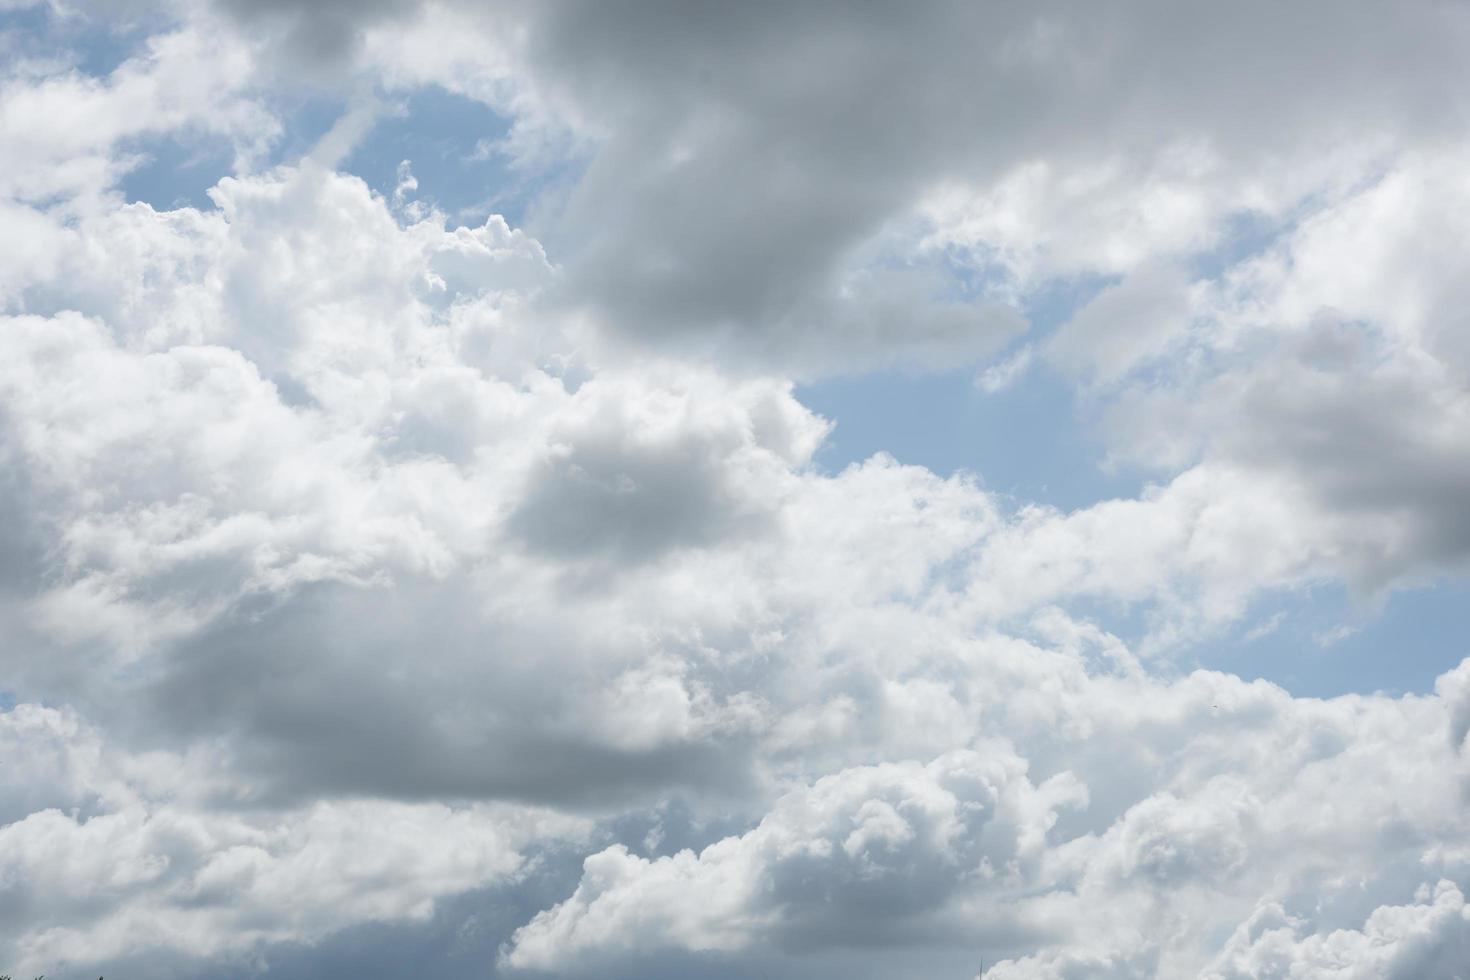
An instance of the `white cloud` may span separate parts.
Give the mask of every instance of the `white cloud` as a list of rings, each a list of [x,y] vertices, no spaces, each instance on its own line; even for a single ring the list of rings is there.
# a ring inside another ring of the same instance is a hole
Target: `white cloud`
[[[1412,905],[1382,906],[1374,910],[1360,929],[1345,929],[1302,935],[1303,922],[1289,915],[1279,904],[1264,905],[1236,930],[1216,966],[1202,975],[1212,980],[1283,977],[1311,980],[1361,977],[1448,980],[1461,976],[1470,957],[1470,915],[1459,887],[1442,879],[1436,886],[1421,886]]]
[[[1025,776],[1025,763],[999,743],[940,757],[926,765],[910,763],[848,769],[782,796],[754,830],[710,845],[697,855],[690,850],[649,861],[616,846],[587,858],[579,888],[564,902],[541,913],[517,932],[503,959],[509,966],[559,970],[665,945],[732,952],[765,940],[800,947],[811,943],[854,942],[878,932],[894,942],[916,928],[915,917],[943,905],[959,889],[1021,886],[1031,875],[1056,807],[1086,803],[1086,792],[1065,773],[1035,787]]]
[[[1007,389],[1015,385],[1031,366],[1034,359],[1034,352],[1030,345],[1025,345],[1018,351],[1001,362],[985,369],[976,379],[976,385],[986,393],[993,394]]]
[[[189,977],[369,923],[426,922],[447,898],[492,884],[524,886],[499,967],[655,975],[668,962],[799,975],[942,975],[985,955],[996,977],[1449,975],[1465,945],[1467,664],[1441,676],[1433,694],[1312,700],[1215,672],[1179,673],[1166,655],[1245,616],[1257,597],[1321,582],[1400,588],[1466,567],[1467,345],[1464,340],[1463,11],[1438,6],[1342,11],[1245,4],[1164,16],[1146,6],[1015,11],[939,4],[913,15],[830,7],[425,6],[384,2],[188,7],[105,76],[31,58],[0,80],[0,139],[17,148],[0,185],[0,475],[0,677],[0,959],[37,972],[146,955]],[[1033,360],[1076,382],[1117,466],[1140,466],[1157,481],[1139,495],[1060,512],[879,455],[831,475],[812,463],[831,425],[799,403],[792,380],[889,363],[968,370],[1025,328],[1013,305],[1097,286],[1075,317],[978,374],[986,391],[1026,384]],[[436,83],[511,116],[510,164],[550,179],[517,229],[498,216],[465,228],[409,199],[410,172],[379,194],[337,167],[383,97]],[[204,132],[238,151],[204,209],[121,205],[115,188],[144,140]],[[343,96],[355,107],[317,150],[286,166],[258,162],[282,128],[267,108],[307,93]],[[557,848],[583,870],[562,882],[535,858]]]
[[[8,164],[0,181],[0,198],[46,203],[55,199],[79,198],[84,202],[107,190],[135,162],[136,152],[125,147],[124,140],[192,129],[229,140],[242,164],[260,153],[279,133],[279,124],[250,94],[253,58],[249,47],[230,34],[211,37],[201,32],[182,30],[149,38],[143,51],[102,79],[74,70],[34,77],[19,71],[0,77],[0,137],[7,147]]]
[[[428,917],[437,898],[521,873],[527,844],[586,833],[585,824],[573,818],[508,805],[323,801],[295,810],[225,805],[239,786],[221,782],[210,752],[129,754],[110,747],[72,713],[25,703],[0,714],[7,821],[0,829],[0,902],[6,910],[5,958],[23,969],[64,969],[70,964],[102,963],[141,949],[167,950],[196,957],[246,954],[273,940],[311,940],[354,923]],[[17,817],[16,801],[31,811]]]

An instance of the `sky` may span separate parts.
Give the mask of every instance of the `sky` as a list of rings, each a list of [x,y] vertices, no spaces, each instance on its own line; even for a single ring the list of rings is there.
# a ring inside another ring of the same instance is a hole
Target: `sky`
[[[800,3],[633,0],[0,0],[0,975],[167,980],[442,978],[840,978],[847,980],[1466,980],[1470,971],[1470,200],[1470,8],[1458,0]]]

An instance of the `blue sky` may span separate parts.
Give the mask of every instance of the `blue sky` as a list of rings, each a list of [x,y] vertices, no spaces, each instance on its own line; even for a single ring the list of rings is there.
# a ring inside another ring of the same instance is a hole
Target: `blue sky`
[[[1470,361],[1459,245],[1470,231],[1470,107],[1459,84],[1470,17],[1447,7],[1200,6],[1162,19],[1143,2],[1094,7],[760,5],[160,2],[124,6],[13,2],[0,16],[0,468],[0,887],[0,974],[53,977],[849,977],[1062,978],[1451,977],[1470,956],[1465,791],[1469,785]]]

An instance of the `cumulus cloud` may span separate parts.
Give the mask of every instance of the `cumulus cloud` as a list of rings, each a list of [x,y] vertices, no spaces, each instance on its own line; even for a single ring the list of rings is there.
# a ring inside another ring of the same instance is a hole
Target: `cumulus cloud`
[[[575,819],[514,807],[321,800],[297,811],[221,807],[231,788],[214,776],[210,751],[132,754],[114,749],[72,712],[23,704],[0,714],[7,820],[0,831],[0,906],[6,909],[6,959],[66,967],[102,963],[142,949],[167,950],[197,958],[247,954],[273,941],[313,939],[355,922],[426,918],[439,896],[513,876],[523,868],[522,847],[553,835],[577,836],[586,831]]]
[[[1304,924],[1273,903],[1260,909],[1233,934],[1222,957],[1223,965],[1203,975],[1211,978],[1318,977],[1452,978],[1460,974],[1470,954],[1470,919],[1462,892],[1452,883],[1446,880],[1419,888],[1412,905],[1378,907],[1360,928],[1301,935]]]
[[[433,82],[490,102],[514,120],[506,152],[528,161],[569,155],[581,173],[572,188],[548,201],[536,224],[566,260],[568,300],[616,332],[788,364],[809,373],[896,357],[925,360],[982,357],[1014,327],[985,306],[933,292],[934,253],[956,248],[1024,292],[1048,274],[1123,273],[1161,253],[1190,253],[1228,239],[1225,222],[1245,212],[1281,218],[1306,198],[1378,164],[1376,150],[1405,138],[1454,133],[1466,108],[1451,92],[1466,24],[1451,7],[1418,4],[1410,17],[1392,17],[1370,4],[1343,18],[1250,5],[1216,6],[1185,17],[1156,17],[1148,5],[1053,5],[1021,12],[936,3],[902,15],[830,5],[724,10],[719,5],[415,4],[224,6],[251,24],[275,23],[343,72],[376,72],[399,85]],[[874,324],[870,299],[847,284],[876,272],[906,293],[902,324]],[[907,262],[871,264],[893,238],[928,247],[907,251]],[[1318,110],[1322,105],[1352,105],[1350,120]],[[1251,51],[1249,72],[1233,55]]]
[[[242,162],[260,153],[279,132],[279,123],[250,93],[251,52],[248,46],[230,35],[213,38],[186,30],[149,37],[144,50],[101,79],[72,68],[19,60],[0,79],[0,129],[11,161],[0,184],[0,195],[9,200],[50,203],[75,198],[88,199],[107,190],[136,160],[126,141],[150,135],[195,130],[230,140]]]
[[[1457,859],[1425,847],[1458,824],[1440,704],[1407,704],[1384,698],[1314,704],[1297,701],[1266,685],[1249,686],[1222,675],[1198,674],[1176,685],[1121,686],[1101,679],[1081,681],[1071,709],[1061,717],[1034,717],[1018,692],[996,729],[1014,734],[1032,755],[1029,766],[1007,744],[982,741],[924,764],[913,761],[845,769],[780,796],[752,830],[691,851],[644,859],[620,844],[589,857],[575,892],[521,928],[503,954],[504,965],[577,974],[674,946],[719,957],[760,950],[956,944],[988,951],[995,975],[1017,977],[1196,975],[1212,957],[1232,957],[1235,940],[1217,953],[1211,931],[1231,915],[1248,918],[1263,894],[1294,908],[1312,902],[1323,921],[1348,921],[1367,896],[1414,888],[1425,867],[1458,868]],[[1343,785],[1374,785],[1374,800],[1344,811],[1338,794]],[[1419,945],[1449,963],[1454,946],[1431,932]],[[1069,703],[1056,695],[1035,701],[1052,706]],[[1413,754],[1422,762],[1410,768],[1395,762]],[[1064,765],[1042,781],[1031,774]],[[1130,803],[1142,786],[1158,789]]]
[[[1057,806],[1085,803],[1086,791],[1068,774],[1059,774],[1037,788],[1026,779],[1025,764],[1008,746],[998,744],[943,756],[928,764],[906,763],[845,770],[781,797],[753,831],[708,846],[648,862],[617,846],[587,858],[577,891],[562,904],[543,912],[516,933],[504,957],[509,966],[554,969],[653,947],[680,945],[696,950],[737,950],[765,940],[800,947],[816,944],[903,941],[905,932],[921,935],[929,930],[917,917],[944,904],[958,888],[1016,886],[1030,877]]]
[[[1316,92],[1356,100],[1360,130],[1380,138],[1439,125],[1442,83],[1455,72],[1454,38],[1466,26],[1442,8],[1423,8],[1445,33],[1425,51],[1429,35],[1365,8],[1360,17],[1323,19],[1299,10],[1277,22],[1269,40],[1255,31],[1261,9],[1236,5],[1196,11],[1194,18],[1155,18],[1145,6],[1099,8],[1072,4],[1021,12],[938,4],[898,16],[873,9],[765,6],[758,16],[712,6],[606,8],[568,4],[537,7],[527,15],[519,58],[538,101],[592,131],[598,147],[561,220],[581,239],[569,261],[576,282],[618,321],[653,330],[700,320],[717,327],[730,322],[757,332],[831,276],[859,246],[949,178],[984,186],[1043,152],[1070,168],[1126,145],[1147,169],[1161,150],[1173,154],[1159,169],[1181,186],[1114,207],[1160,227],[1140,234],[1172,244],[1198,219],[1251,192],[1211,192],[1212,156],[1249,166],[1286,145],[1302,156],[1321,152],[1311,134],[1339,123],[1315,118]],[[1400,65],[1387,86],[1365,81],[1363,63]],[[1252,50],[1251,71],[1239,72],[1224,51]],[[1027,222],[1020,233],[1041,239],[1046,222]],[[701,219],[686,222],[686,201],[701,201]],[[1107,172],[1092,182],[1101,199],[1109,193]],[[1137,170],[1123,164],[1118,184],[1138,180]],[[1410,67],[1401,59],[1407,43],[1420,52]],[[923,343],[922,329],[902,341]]]
[[[1462,335],[1461,280],[1445,263],[1446,250],[1426,243],[1463,235],[1463,181],[1438,154],[1407,154],[1386,173],[1307,214],[1271,247],[1226,269],[1219,277],[1173,287],[1173,298],[1129,312],[1126,296],[1146,297],[1151,286],[1134,276],[1102,294],[1052,339],[1051,356],[1113,382],[1116,390],[1099,397],[1116,458],[1166,470],[1190,466],[1241,469],[1252,482],[1283,485],[1300,498],[1298,527],[1330,514],[1338,524],[1320,544],[1343,555],[1343,572],[1370,587],[1463,567],[1468,549],[1457,502],[1468,488],[1464,420],[1470,400]],[[1124,355],[1105,339],[1118,328],[1132,349]],[[1172,316],[1172,327],[1151,340],[1158,315]]]
[[[1320,583],[1379,592],[1463,573],[1470,550],[1470,346],[1465,342],[1464,11],[1457,7],[1069,4],[1016,9],[937,3],[906,11],[844,5],[276,3],[89,7],[79,16],[116,48],[103,58],[32,39],[73,14],[24,12],[0,86],[0,221],[0,602],[0,967],[58,976],[127,961],[167,978],[271,970],[284,949],[323,948],[357,927],[434,925],[457,896],[497,895],[479,972],[621,975],[971,976],[1030,978],[1450,976],[1466,958],[1468,665],[1442,672],[1432,692],[1313,699],[1223,673],[1181,670],[1174,655]],[[985,475],[904,465],[903,445],[831,472],[820,451],[834,423],[804,406],[799,381],[886,366],[974,375],[995,406],[1040,377],[1073,389],[1112,466],[1150,481],[1138,495],[1059,510],[992,491]],[[422,201],[396,153],[384,187],[346,171],[376,103],[435,86],[491,105],[509,129],[481,145],[531,187],[524,217],[461,224]],[[120,185],[160,139],[217,141],[234,152],[199,208],[126,203]],[[301,107],[339,104],[345,114],[324,138]]]

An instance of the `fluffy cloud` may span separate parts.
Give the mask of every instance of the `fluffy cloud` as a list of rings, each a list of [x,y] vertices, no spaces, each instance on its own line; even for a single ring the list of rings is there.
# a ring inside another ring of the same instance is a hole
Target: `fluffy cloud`
[[[620,843],[594,853],[578,891],[530,921],[507,948],[504,966],[568,966],[612,951],[631,962],[663,950],[838,949],[893,928],[1004,956],[1021,936],[1044,948],[1028,962],[1200,963],[1207,912],[1199,881],[1230,879],[1241,916],[1271,887],[1255,873],[1273,831],[1297,853],[1293,883],[1313,879],[1333,849],[1411,860],[1455,837],[1449,799],[1429,791],[1453,754],[1437,703],[1311,704],[1207,674],[1174,686],[1151,680],[1122,644],[1045,606],[1087,593],[1230,618],[1252,590],[1298,580],[1313,556],[1310,539],[1293,549],[1289,508],[1269,532],[1275,573],[1201,484],[1195,504],[1180,489],[1067,514],[1009,510],[968,478],[945,478],[880,457],[831,477],[807,465],[825,429],[778,380],[734,380],[672,361],[586,366],[581,380],[559,376],[530,330],[537,291],[556,274],[533,242],[497,224],[446,232],[437,218],[403,225],[360,182],[306,166],[220,185],[217,212],[129,210],[85,230],[93,249],[157,272],[80,278],[79,311],[12,317],[6,328],[7,449],[27,478],[9,491],[44,546],[14,573],[8,664],[20,687],[81,709],[126,753],[153,760],[181,745],[208,747],[209,792],[275,813],[275,839],[241,815],[203,828],[177,857],[151,835],[193,818],[182,787],[124,767],[117,799],[84,816],[58,810],[88,797],[23,794],[11,830],[30,879],[88,905],[90,866],[56,879],[48,854],[136,853],[112,918],[60,908],[16,921],[12,954],[39,965],[77,943],[118,955],[145,947],[204,957],[319,936],[362,920],[423,917],[436,900],[520,869],[519,843],[321,917],[337,884],[302,885],[296,911],[269,897],[316,848],[343,837],[372,853],[394,838],[353,838],[355,822],[387,820],[456,842],[482,819],[497,843],[510,816],[488,801],[445,810],[441,798],[637,809],[673,793],[731,808],[750,828],[688,852],[640,858]],[[1372,843],[1395,816],[1374,810],[1339,826],[1331,793],[1344,782],[1394,779],[1418,803],[1394,852]],[[1164,900],[1177,905],[1182,938],[1173,944],[1089,942],[1085,909],[1107,904],[1122,935]],[[212,918],[172,909],[218,875],[238,901]],[[246,875],[277,914],[246,929],[244,847],[275,856]],[[1288,833],[1284,814],[1322,813],[1321,821]],[[436,856],[413,853],[398,863],[434,870]],[[46,914],[70,922],[64,932],[37,931]],[[147,298],[129,298],[123,284],[152,281]],[[1304,779],[1320,757],[1342,772]],[[1426,762],[1389,773],[1389,761],[1407,754]],[[1221,717],[1250,737],[1222,742]],[[995,631],[1007,622],[1033,635],[1032,643]]]
[[[956,303],[933,253],[955,247],[1024,291],[1057,274],[1126,272],[1161,252],[1186,254],[1229,241],[1228,222],[1246,212],[1280,220],[1311,196],[1372,171],[1384,146],[1458,131],[1466,108],[1454,84],[1466,21],[1451,7],[1419,3],[1404,17],[1364,4],[1353,13],[1235,4],[1161,17],[1149,4],[1055,5],[1013,12],[942,3],[902,14],[827,5],[730,10],[653,5],[405,3],[223,5],[248,24],[287,31],[286,52],[310,49],[312,65],[407,85],[434,82],[492,103],[515,121],[504,149],[527,163],[569,154],[582,172],[574,187],[544,209],[536,225],[569,267],[567,299],[617,333],[789,364],[810,373],[897,357],[939,363],[986,353],[1015,326],[978,302]],[[904,296],[902,311],[872,311],[874,297]],[[881,271],[882,291],[852,287]],[[1353,106],[1350,119],[1319,110],[1323,105]],[[929,245],[891,254],[891,241]]]
[[[1331,977],[1448,978],[1458,976],[1470,954],[1470,918],[1462,892],[1452,882],[1442,880],[1431,889],[1427,884],[1419,890],[1412,905],[1379,907],[1371,913],[1361,930],[1343,929],[1301,936],[1303,924],[1274,903],[1260,909],[1233,934],[1221,959],[1223,965],[1205,974],[1209,978],[1327,978]]]
[[[0,828],[0,904],[6,911],[5,952],[9,961],[65,966],[103,963],[142,949],[167,950],[195,957],[248,955],[273,941],[316,938],[355,922],[426,918],[439,897],[519,874],[525,864],[520,848],[558,835],[576,838],[586,830],[577,820],[516,807],[323,800],[296,811],[221,806],[236,787],[219,780],[210,752],[129,754],[111,748],[72,713],[23,704],[0,715],[0,741],[7,760],[3,775],[9,821]]]
[[[1337,555],[1338,572],[1371,588],[1463,567],[1469,552],[1458,501],[1470,487],[1465,436],[1470,401],[1460,282],[1441,244],[1464,236],[1464,180],[1451,160],[1463,159],[1463,146],[1403,156],[1385,174],[1307,213],[1270,247],[1209,278],[1185,285],[1175,278],[1161,299],[1158,280],[1140,272],[1099,296],[1052,339],[1050,354],[1064,365],[1083,367],[1109,388],[1097,394],[1115,457],[1166,471],[1195,464],[1201,473],[1238,472],[1252,484],[1279,487],[1278,499],[1295,499],[1293,525],[1320,550]]]
[[[149,37],[143,52],[125,61],[104,78],[94,77],[45,57],[18,57],[0,79],[0,137],[5,141],[10,164],[0,182],[0,198],[34,202],[89,198],[108,189],[137,159],[126,142],[151,135],[195,130],[231,141],[243,161],[258,153],[278,134],[279,124],[249,92],[253,61],[249,46],[228,35],[212,39],[188,30]]]
[[[845,770],[781,797],[753,831],[712,844],[697,855],[688,850],[649,862],[618,846],[588,857],[578,890],[565,902],[542,913],[517,932],[504,959],[513,967],[559,968],[595,953],[594,963],[647,946],[681,945],[696,950],[738,950],[764,938],[791,945],[867,942],[879,935],[901,942],[905,932],[928,930],[917,917],[942,905],[956,889],[992,885],[1015,887],[1031,877],[1056,806],[1085,802],[1086,793],[1065,773],[1036,788],[1026,779],[1025,764],[1006,746],[998,744],[943,756],[926,765],[907,763]]]
[[[0,959],[48,975],[145,960],[159,977],[270,969],[281,949],[330,944],[354,926],[432,922],[453,896],[502,887],[500,953],[476,969],[562,973],[913,976],[1076,977],[1446,976],[1465,957],[1467,664],[1441,675],[1432,694],[1309,699],[1222,673],[1179,673],[1169,654],[1246,617],[1254,601],[1323,582],[1381,591],[1463,571],[1470,401],[1457,246],[1465,236],[1463,10],[1443,5],[1335,10],[1240,4],[1183,13],[1138,3],[989,10],[940,3],[899,14],[844,6],[270,4],[89,9],[135,50],[92,72],[79,55],[28,46],[0,81],[0,133],[19,153],[0,181],[0,410]],[[815,462],[832,423],[802,405],[794,381],[880,364],[967,369],[1030,330],[982,385],[997,392],[1049,371],[1096,415],[1110,462],[1156,480],[1139,495],[1060,512],[879,454],[833,474]],[[341,168],[376,98],[435,85],[490,103],[511,126],[498,149],[534,186],[523,228],[494,215],[468,228],[414,199],[408,170],[379,192]],[[159,139],[204,135],[236,150],[202,208],[123,203],[117,185]],[[298,159],[269,159],[308,98],[344,99],[347,116]],[[1071,289],[1077,310],[1036,312]]]
[[[1264,153],[1320,156],[1319,133],[1331,139],[1338,120],[1316,118],[1313,106],[1342,99],[1358,107],[1354,137],[1391,138],[1406,128],[1451,131],[1466,107],[1457,102],[1444,119],[1443,84],[1456,70],[1455,40],[1467,26],[1445,8],[1421,7],[1407,21],[1364,8],[1354,17],[1322,19],[1304,9],[1276,17],[1269,40],[1255,32],[1265,8],[1235,5],[1195,11],[1191,17],[1154,17],[1148,7],[1063,5],[1018,13],[939,3],[900,17],[873,10],[836,15],[837,7],[765,7],[758,18],[744,12],[647,6],[620,9],[561,3],[525,13],[524,43],[512,49],[540,103],[595,134],[598,150],[563,219],[590,235],[571,262],[580,282],[625,322],[780,323],[779,312],[946,177],[984,186],[1043,152],[1069,169],[1123,146],[1115,177],[1093,163],[1086,208],[1109,198],[1129,222],[1138,214],[1161,230],[1144,234],[1167,243],[1220,207],[1212,197],[1241,208],[1271,196],[1230,175],[1241,191],[1211,192],[1218,169],[1262,164]],[[1113,196],[1110,181],[1149,187],[1134,203]],[[1226,52],[1252,50],[1251,71],[1241,73]],[[702,221],[681,221],[688,200],[703,203]],[[1044,220],[1022,226],[1032,242],[1048,234]],[[1163,181],[1138,178],[1138,166],[1165,174]],[[1401,58],[1406,43],[1419,53],[1410,66]],[[636,261],[621,243],[642,242]],[[1382,77],[1363,66],[1395,66]]]
[[[1462,859],[1434,844],[1463,834],[1442,703],[1379,698],[1302,703],[1267,685],[1249,686],[1223,675],[1197,674],[1175,685],[1080,680],[1073,700],[1050,695],[1044,703],[1068,705],[1062,717],[1030,718],[1017,693],[994,728],[1014,734],[1033,760],[1028,767],[1006,744],[980,740],[925,764],[906,762],[844,769],[781,795],[753,829],[692,851],[645,859],[619,845],[590,856],[574,893],[521,928],[503,954],[504,965],[579,974],[673,947],[724,957],[771,948],[799,951],[850,946],[956,945],[988,952],[996,977],[1196,975],[1210,962],[1270,961],[1273,946],[1301,941],[1289,929],[1251,952],[1261,931],[1245,925],[1222,951],[1215,945],[1221,924],[1261,918],[1256,907],[1276,909],[1283,929],[1294,921],[1281,908],[1314,907],[1319,922],[1351,922],[1358,911],[1437,872],[1462,870]],[[1455,935],[1424,928],[1413,954],[1455,962]],[[1374,794],[1342,800],[1343,786],[1374,786]],[[872,975],[905,967],[881,958]],[[1345,963],[1353,963],[1349,939],[1338,937]],[[1397,914],[1385,909],[1369,921],[1393,923]],[[1028,770],[1053,773],[1038,783]],[[1016,956],[1024,943],[1039,951]]]

